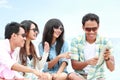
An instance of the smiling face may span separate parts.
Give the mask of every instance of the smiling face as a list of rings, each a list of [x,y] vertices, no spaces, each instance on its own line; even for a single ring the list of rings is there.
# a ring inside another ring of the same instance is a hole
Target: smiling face
[[[54,27],[53,30],[54,31],[53,34],[53,38],[57,39],[61,34],[63,30],[63,27],[61,26],[57,27]]]
[[[19,29],[19,32],[17,34],[15,33],[12,34],[12,40],[15,40],[12,42],[16,45],[13,46],[12,44],[12,49],[16,48],[17,47],[23,47],[26,39],[26,35],[24,30],[21,26]]]
[[[97,33],[99,26],[95,20],[91,21],[92,20],[88,20],[87,22],[86,20],[84,27],[83,25],[83,29],[85,32],[86,36],[86,40],[90,43],[91,43],[95,42],[97,34]]]
[[[35,25],[33,24],[31,24],[29,31],[27,34],[27,37],[26,38],[31,40],[35,40],[37,36],[38,32],[38,30],[37,30]]]

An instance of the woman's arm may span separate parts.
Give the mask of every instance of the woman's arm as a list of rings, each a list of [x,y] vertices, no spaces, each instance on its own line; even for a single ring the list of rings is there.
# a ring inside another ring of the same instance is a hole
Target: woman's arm
[[[39,69],[40,70],[43,68],[48,57],[49,53],[44,52],[42,58],[37,64],[37,66]]]
[[[62,62],[62,63],[58,71],[56,72],[58,73],[62,73],[67,65],[67,63],[66,62]]]
[[[51,69],[54,65],[58,63],[58,62],[61,57],[59,54],[58,56],[57,56],[52,60],[48,62],[48,68]]]
[[[49,50],[50,48],[48,42],[45,42],[44,45],[44,53],[43,51],[42,55],[43,53],[42,58],[38,63],[37,65],[39,69],[40,71],[44,66],[49,54]],[[40,52],[42,52],[41,50]]]
[[[68,60],[70,57],[70,52],[65,52],[67,53],[63,53],[57,56],[55,56],[57,57],[52,60],[48,62],[49,67],[48,65],[48,67],[49,69],[53,67],[54,65],[58,63],[59,59],[63,58],[67,58]]]

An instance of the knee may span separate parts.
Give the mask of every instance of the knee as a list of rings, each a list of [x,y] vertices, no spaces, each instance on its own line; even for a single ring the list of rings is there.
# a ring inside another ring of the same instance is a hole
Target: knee
[[[56,80],[66,80],[67,78],[67,74],[65,73],[61,73],[59,74],[55,74],[57,75],[55,79]]]
[[[76,74],[73,73],[69,73],[67,76],[68,80],[72,80],[74,75]]]
[[[67,80],[85,80],[83,77],[78,75],[79,74],[73,73],[69,73],[67,78],[69,79]]]
[[[52,74],[51,76],[48,72],[47,74],[48,80],[52,80]]]

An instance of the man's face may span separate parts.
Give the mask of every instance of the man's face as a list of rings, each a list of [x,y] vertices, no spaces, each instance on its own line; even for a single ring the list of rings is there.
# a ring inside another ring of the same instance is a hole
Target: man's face
[[[86,36],[86,40],[90,43],[91,43],[95,42],[97,33],[99,26],[95,20],[91,21],[92,20],[88,20],[87,22],[86,20],[84,27],[83,25],[83,29],[85,32]]]
[[[16,44],[17,47],[23,47],[26,39],[26,35],[24,30],[21,26],[20,29],[17,35]]]

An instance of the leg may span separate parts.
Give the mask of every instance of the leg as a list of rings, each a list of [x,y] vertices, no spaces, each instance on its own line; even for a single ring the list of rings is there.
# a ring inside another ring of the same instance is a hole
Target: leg
[[[52,80],[52,75],[49,73],[43,73],[45,74],[41,76],[43,77],[38,78],[38,80]]]
[[[22,78],[18,78],[16,79],[13,80],[30,80],[32,79]]]
[[[63,72],[62,73],[54,74],[53,76],[53,80],[67,80],[67,74]]]
[[[75,73],[69,73],[68,76],[68,80],[86,80],[84,77]]]
[[[45,73],[48,78],[48,80],[52,80],[52,75],[48,73]]]

